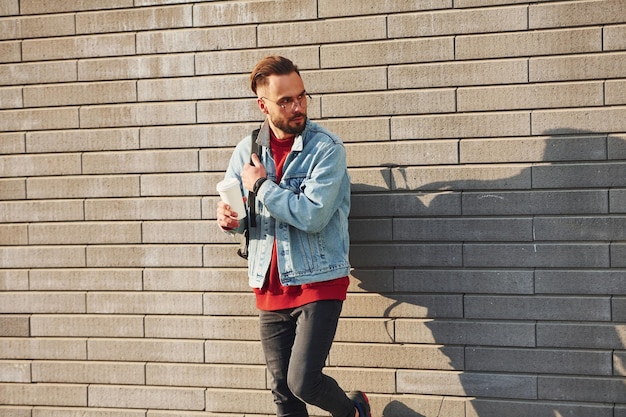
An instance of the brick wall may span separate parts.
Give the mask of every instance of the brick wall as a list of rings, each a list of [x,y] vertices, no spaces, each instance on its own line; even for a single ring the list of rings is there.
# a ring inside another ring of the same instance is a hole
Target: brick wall
[[[274,52],[293,58],[314,98],[309,115],[343,136],[354,190],[351,222],[353,277],[327,371],[346,388],[368,391],[377,417],[531,417],[540,416],[626,417],[626,3],[622,0],[561,1],[483,0],[380,1],[376,0],[191,1],[167,0],[0,0],[0,414],[4,417],[236,417],[272,414],[252,297],[234,241],[218,231],[214,219],[216,191],[234,145],[261,120],[247,83],[247,75],[258,58]]]

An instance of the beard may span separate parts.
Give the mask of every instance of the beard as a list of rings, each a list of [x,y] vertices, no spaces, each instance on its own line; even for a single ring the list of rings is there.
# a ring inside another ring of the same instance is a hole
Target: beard
[[[281,119],[272,120],[272,123],[279,129],[284,132],[288,134],[298,135],[303,131],[306,126],[307,116],[305,113],[297,113],[288,119],[280,118]],[[292,121],[298,118],[301,117],[303,121],[297,122]]]

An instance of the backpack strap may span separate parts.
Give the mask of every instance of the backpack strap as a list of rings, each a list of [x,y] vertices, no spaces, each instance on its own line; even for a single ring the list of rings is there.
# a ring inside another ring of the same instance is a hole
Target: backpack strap
[[[251,191],[248,194],[249,217],[247,223],[249,227],[256,227],[255,204],[255,193]],[[260,129],[255,129],[251,135],[251,155],[250,162],[252,165],[252,155],[255,154],[260,158],[260,149],[257,139]]]

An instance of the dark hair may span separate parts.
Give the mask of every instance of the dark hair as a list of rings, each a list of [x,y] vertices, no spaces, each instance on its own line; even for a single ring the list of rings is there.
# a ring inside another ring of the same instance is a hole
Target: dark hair
[[[298,68],[292,61],[284,57],[276,55],[268,56],[259,61],[254,68],[250,76],[250,86],[255,95],[257,91],[257,87],[267,85],[267,78],[272,75],[287,75],[295,72],[300,75]]]

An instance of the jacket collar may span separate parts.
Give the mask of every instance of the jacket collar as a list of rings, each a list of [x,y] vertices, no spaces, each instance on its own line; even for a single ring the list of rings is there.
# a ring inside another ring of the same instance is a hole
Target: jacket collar
[[[268,148],[270,147],[270,126],[266,118],[260,127],[260,131],[257,139],[257,143],[261,146]],[[304,130],[301,134],[297,135],[294,139],[294,143],[292,147],[292,151],[297,151],[299,152],[303,150],[304,143],[304,139],[309,129],[310,121],[307,117],[306,125]]]

